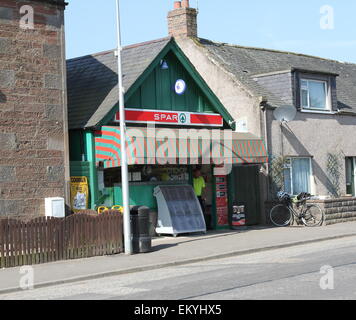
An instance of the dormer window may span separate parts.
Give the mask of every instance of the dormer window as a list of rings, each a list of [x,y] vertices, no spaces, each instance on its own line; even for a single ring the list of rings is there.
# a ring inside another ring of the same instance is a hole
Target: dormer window
[[[297,108],[302,112],[335,114],[338,106],[337,93],[337,80],[338,74],[315,70],[310,70],[294,69],[294,75],[293,79],[294,85],[294,100]]]
[[[301,105],[302,109],[309,110],[326,111],[330,111],[330,101],[328,91],[328,81],[323,81],[307,79],[301,79],[300,87],[301,93]]]

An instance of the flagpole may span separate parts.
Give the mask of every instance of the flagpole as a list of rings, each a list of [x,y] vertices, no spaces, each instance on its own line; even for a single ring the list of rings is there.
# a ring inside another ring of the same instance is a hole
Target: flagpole
[[[120,16],[120,9],[119,0],[116,0],[117,18],[117,38],[118,48],[117,52],[118,60],[118,77],[119,99],[120,126],[121,140],[121,165],[122,187],[122,195],[124,212],[123,214],[124,236],[124,240],[125,254],[130,255],[134,252],[132,250],[130,216],[129,197],[128,167],[127,161],[126,144],[126,131],[125,118],[124,95],[124,91],[122,77],[123,79],[122,68],[122,52],[121,39]]]

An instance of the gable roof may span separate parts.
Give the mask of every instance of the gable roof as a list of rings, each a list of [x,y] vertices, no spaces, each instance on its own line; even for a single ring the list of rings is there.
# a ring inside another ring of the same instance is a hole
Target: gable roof
[[[96,126],[111,110],[119,102],[118,87],[117,64],[116,50],[109,51],[67,60],[68,109],[69,129],[78,129]],[[171,38],[165,38],[126,47],[123,48],[122,54],[123,84],[126,91],[131,87],[168,43],[170,42]]]
[[[114,50],[73,59],[67,61],[68,112],[69,125],[69,129],[81,129],[99,126],[110,122],[116,112],[119,99],[118,91],[117,62],[117,58]],[[125,92],[125,100],[129,98],[139,87],[169,51],[172,51],[196,84],[204,93],[207,99],[222,116],[227,123],[230,123],[233,119],[230,114],[225,108],[178,46],[172,37],[130,46],[123,48],[122,57],[123,79],[123,84]]]
[[[204,39],[194,39],[199,47],[204,47],[212,59],[244,85],[257,97],[266,97],[270,106],[277,107],[286,104],[281,99],[253,79],[258,75],[278,73],[297,69],[337,75],[337,88],[338,108],[343,111],[356,113],[356,64],[341,62],[302,54],[219,43]],[[117,58],[114,50],[104,52],[68,60],[67,65],[68,111],[69,129],[79,129],[97,126],[113,109],[118,104],[117,69]],[[152,63],[173,39],[169,37],[125,47],[122,52],[123,72],[123,82],[126,93],[130,89],[145,72]],[[228,113],[221,104],[225,117],[230,117]],[[185,52],[181,52],[181,57]]]
[[[256,82],[253,78],[255,75],[273,73],[287,70],[291,71],[295,69],[302,70],[306,70],[323,73],[338,75],[337,80],[337,87],[338,109],[345,111],[356,112],[356,64],[342,62],[301,54],[249,47],[246,47],[215,42],[203,39],[198,39],[198,45],[203,46],[211,57],[219,62],[221,66],[249,88],[257,96],[266,96],[270,105],[277,107],[284,104],[281,100]]]

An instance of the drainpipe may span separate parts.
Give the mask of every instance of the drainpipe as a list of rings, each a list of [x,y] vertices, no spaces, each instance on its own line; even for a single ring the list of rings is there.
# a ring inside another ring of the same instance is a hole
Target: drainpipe
[[[267,154],[269,159],[269,147],[267,121],[267,105],[266,107],[267,99],[264,97],[260,97],[260,103],[261,109],[263,113],[264,130],[265,144]],[[269,161],[268,161],[266,165],[267,183],[267,201],[271,200],[270,199],[270,192],[269,174],[270,170],[269,165]]]

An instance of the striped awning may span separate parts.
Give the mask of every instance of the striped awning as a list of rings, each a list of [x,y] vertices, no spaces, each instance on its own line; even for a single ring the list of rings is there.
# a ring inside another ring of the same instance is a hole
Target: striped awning
[[[217,165],[225,164],[266,163],[268,159],[264,141],[253,135],[248,133],[237,133],[230,130],[186,129],[150,128],[135,127],[128,127],[126,137],[126,148],[128,163],[130,165],[144,165],[149,164],[154,165],[159,164],[163,165],[168,164],[208,164],[213,163]],[[119,127],[109,126],[103,126],[101,129],[95,132],[95,141],[96,163],[103,162],[105,168],[119,167],[121,160],[121,136]]]

